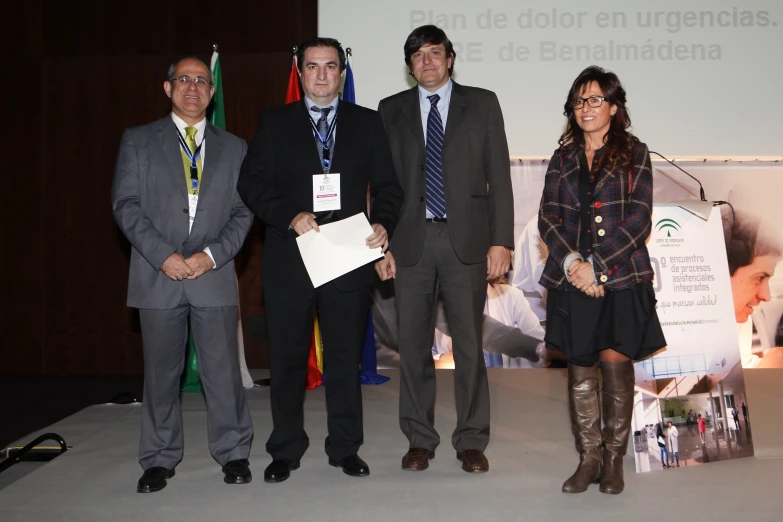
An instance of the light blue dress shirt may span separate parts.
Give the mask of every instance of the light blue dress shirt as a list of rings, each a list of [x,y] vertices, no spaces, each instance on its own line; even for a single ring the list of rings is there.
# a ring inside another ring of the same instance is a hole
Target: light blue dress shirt
[[[431,106],[428,96],[432,96],[433,94],[437,94],[441,97],[436,105],[440,114],[443,126],[444,136],[448,117],[448,112],[453,85],[450,78],[446,84],[436,91],[432,92],[428,91],[419,85],[418,88],[423,132],[426,146],[427,127],[427,123]],[[426,218],[431,219],[435,216],[426,208]]]

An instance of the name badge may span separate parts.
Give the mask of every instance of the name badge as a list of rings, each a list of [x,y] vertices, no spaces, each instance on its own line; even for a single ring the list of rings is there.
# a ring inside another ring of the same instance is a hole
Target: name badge
[[[340,173],[330,173],[328,174],[319,174],[313,175],[313,212],[325,211],[340,210],[341,206]]]
[[[189,218],[191,226],[196,216],[197,207],[198,203],[198,195],[189,194]]]

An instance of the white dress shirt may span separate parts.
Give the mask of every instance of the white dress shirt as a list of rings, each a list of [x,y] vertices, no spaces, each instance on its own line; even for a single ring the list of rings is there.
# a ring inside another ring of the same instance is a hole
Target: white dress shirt
[[[329,104],[322,106],[317,104],[305,95],[304,100],[309,115],[316,125],[320,117],[319,113],[311,111],[312,106],[313,107],[325,108],[330,106],[334,109],[329,112],[327,118],[327,129],[331,125],[336,116],[338,103],[339,103],[339,96],[335,97]],[[336,144],[336,134],[337,130],[336,124],[332,136]],[[315,138],[315,131],[312,132]]]

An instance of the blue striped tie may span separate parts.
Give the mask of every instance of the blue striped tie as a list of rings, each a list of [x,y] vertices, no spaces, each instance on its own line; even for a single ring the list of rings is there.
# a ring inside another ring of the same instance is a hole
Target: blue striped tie
[[[440,99],[439,95],[435,94],[427,97],[431,104],[427,122],[427,135],[425,151],[426,155],[426,203],[429,210],[436,218],[443,218],[446,214],[446,206],[442,167],[442,153],[444,137],[443,126],[437,104]]]
[[[334,107],[330,106],[324,108],[313,106],[309,111],[320,113],[320,117],[316,124],[318,132],[323,138],[327,138],[329,128],[328,121],[328,115]],[[333,150],[334,142],[334,138],[332,134],[328,139],[326,146],[327,152],[327,161],[324,163],[324,144],[316,136],[316,146],[325,171],[328,172],[332,157],[331,151]]]

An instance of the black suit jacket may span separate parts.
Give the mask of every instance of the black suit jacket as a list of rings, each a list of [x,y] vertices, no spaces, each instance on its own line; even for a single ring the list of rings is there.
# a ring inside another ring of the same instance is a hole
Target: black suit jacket
[[[255,135],[242,166],[237,187],[241,198],[254,214],[265,223],[267,230],[262,267],[262,280],[285,277],[294,288],[312,287],[295,241],[296,233],[288,227],[296,215],[303,211],[313,212],[312,176],[323,172],[305,102],[301,101],[262,112]],[[387,138],[377,112],[340,100],[337,109],[336,133],[331,172],[341,174],[341,210],[335,211],[329,221],[343,219],[367,210],[366,196],[369,183],[371,198],[370,224],[382,224],[391,238],[395,228],[403,199],[402,190],[395,174]],[[335,282],[340,291],[371,285],[374,272],[371,263],[338,278]]]
[[[449,231],[456,254],[463,263],[472,264],[485,260],[489,247],[495,245],[513,248],[513,201],[508,148],[501,109],[496,95],[492,91],[459,85],[454,81],[444,139],[442,158],[443,174]],[[420,110],[418,86],[380,101],[379,111],[389,139],[395,167],[405,193],[405,201],[395,237],[391,247],[397,263],[407,267],[417,263],[423,249],[425,233],[425,143]]]

